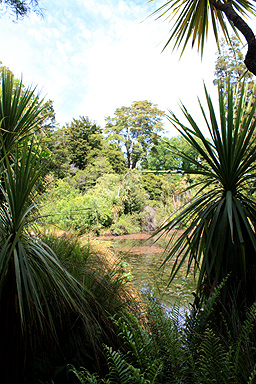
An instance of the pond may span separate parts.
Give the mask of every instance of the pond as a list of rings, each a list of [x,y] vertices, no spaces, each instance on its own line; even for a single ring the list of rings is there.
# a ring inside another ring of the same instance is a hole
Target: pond
[[[168,285],[171,270],[173,262],[168,262],[164,267],[160,267],[164,258],[163,254],[165,249],[166,244],[163,239],[156,242],[148,235],[134,235],[112,236],[101,237],[101,239],[110,241],[114,251],[121,256],[122,260],[127,264],[126,268],[130,273],[133,284],[140,290],[151,292],[158,298],[160,302],[167,306],[171,306],[177,301],[181,307],[187,307],[193,300],[192,291],[194,291],[196,286],[196,282],[192,274],[186,277],[186,266],[183,266],[170,285]]]

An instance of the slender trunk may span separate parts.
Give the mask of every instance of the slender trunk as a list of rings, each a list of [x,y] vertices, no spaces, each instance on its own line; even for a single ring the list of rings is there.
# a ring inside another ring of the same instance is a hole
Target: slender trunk
[[[248,25],[236,12],[233,7],[231,0],[229,0],[225,3],[223,3],[219,0],[210,0],[210,3],[218,10],[224,12],[229,21],[231,21],[236,28],[242,33],[246,40],[248,44],[248,50],[244,62],[249,71],[256,75],[256,41],[255,36],[252,30]]]
[[[131,156],[129,150],[128,152],[128,148],[126,151],[127,157],[127,168],[130,169],[131,167]]]

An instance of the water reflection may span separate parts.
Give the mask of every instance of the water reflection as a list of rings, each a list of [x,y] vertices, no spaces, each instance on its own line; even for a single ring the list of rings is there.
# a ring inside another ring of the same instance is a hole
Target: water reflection
[[[191,276],[186,277],[186,266],[183,266],[171,284],[168,286],[169,278],[173,262],[168,262],[165,266],[160,268],[163,260],[163,255],[165,244],[160,242],[154,243],[154,239],[148,239],[146,235],[135,236],[128,235],[130,236],[121,236],[111,239],[115,252],[118,252],[122,258],[122,260],[128,263],[127,270],[131,272],[132,280],[135,286],[142,291],[152,292],[164,305],[168,306],[172,305],[178,301],[180,306],[188,306],[189,302],[193,302],[193,297],[191,293],[195,289],[196,283],[195,279]]]

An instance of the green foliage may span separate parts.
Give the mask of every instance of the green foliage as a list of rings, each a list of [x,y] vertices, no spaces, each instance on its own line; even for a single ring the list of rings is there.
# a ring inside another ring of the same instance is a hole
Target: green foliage
[[[99,155],[95,158],[94,162],[90,164],[83,170],[77,170],[73,176],[69,180],[71,184],[78,188],[82,191],[87,191],[96,185],[98,179],[104,176],[104,175],[108,175],[113,174],[113,170],[107,158]]]
[[[126,170],[125,159],[121,150],[114,144],[103,141],[103,137],[101,133],[101,129],[93,123],[87,118],[81,117],[80,120],[74,120],[65,127],[53,131],[47,130],[46,135],[43,140],[53,154],[53,156],[50,168],[54,173],[57,178],[63,178],[67,176],[74,176],[75,180],[82,179],[78,183],[78,187],[84,190],[94,185],[98,177],[105,173],[116,173],[121,174]],[[87,184],[86,179],[91,179]]]
[[[163,223],[168,211],[177,209],[178,205],[182,204],[186,198],[181,189],[187,184],[178,175],[166,176],[157,176],[152,173],[146,174],[131,171],[123,176],[109,173],[103,158],[101,162],[95,161],[94,165],[89,166],[83,171],[77,171],[74,176],[57,181],[55,186],[52,184],[42,203],[42,213],[47,224],[53,224],[65,229],[72,228],[81,232],[90,232],[99,233],[107,228],[114,234],[140,233],[142,229],[154,231],[158,226],[158,218]],[[146,223],[151,223],[151,218],[154,222],[150,228]],[[95,172],[87,173],[89,169]]]
[[[177,166],[180,162],[180,158],[177,158],[170,148],[170,145],[176,145],[179,139],[175,137],[170,139],[163,137],[164,138],[159,138],[157,145],[154,146],[149,153],[148,160],[148,169],[157,171],[162,170],[170,170]]]
[[[71,161],[78,169],[83,170],[88,164],[92,163],[94,158],[98,155],[102,148],[103,142],[102,129],[93,122],[90,121],[88,117],[81,116],[79,119],[73,119],[71,123],[67,124],[64,128],[65,142]]]
[[[229,81],[233,84],[236,84],[237,82],[241,82],[241,86],[244,79],[249,85],[250,90],[253,86],[253,77],[252,73],[248,72],[243,60],[242,45],[239,39],[235,36],[231,36],[229,44],[227,44],[225,40],[221,38],[220,45],[220,50],[218,54],[215,66],[215,75],[214,84],[225,83]]]
[[[38,210],[38,206],[45,167],[45,162],[40,151],[33,143],[31,137],[42,118],[43,106],[35,97],[33,90],[24,89],[21,82],[14,87],[13,75],[9,72],[5,72],[2,77],[2,91],[0,99],[1,111],[1,181],[0,230],[0,317],[1,341],[0,356],[2,371],[2,377],[5,382],[16,382],[22,378],[27,367],[26,362],[35,347],[47,341],[55,339],[57,334],[56,324],[60,324],[63,316],[69,311],[79,317],[81,323],[85,323],[88,318],[85,311],[87,303],[82,292],[82,286],[63,268],[55,254],[45,243],[31,235],[30,230],[41,219]]]
[[[33,91],[24,89],[21,83],[14,87],[13,75],[7,71],[2,77],[2,92],[0,96],[0,102],[2,118],[0,155],[1,173],[0,237],[0,332],[1,342],[0,349],[1,373],[3,381],[7,383],[25,382],[34,383],[36,377],[51,379],[56,374],[65,368],[66,359],[75,362],[81,358],[91,360],[89,354],[93,355],[95,366],[99,362],[97,341],[104,335],[100,342],[114,340],[117,344],[117,337],[113,335],[112,327],[107,320],[106,313],[117,313],[118,306],[127,301],[125,294],[121,297],[121,288],[126,280],[121,278],[122,272],[110,278],[109,271],[102,273],[101,280],[95,278],[97,273],[90,270],[87,287],[77,271],[78,280],[72,276],[73,267],[66,263],[69,273],[54,251],[40,237],[36,236],[36,225],[42,222],[42,217],[38,210],[42,196],[42,184],[44,180],[46,162],[38,146],[35,146],[32,137],[42,119],[44,106],[35,97]],[[106,300],[106,293],[103,301],[105,310],[100,307],[99,292],[103,290],[108,286],[111,293],[111,300]],[[61,195],[76,197],[77,192],[62,186]],[[92,280],[102,281],[102,285],[94,283],[95,295],[88,287],[92,288]],[[69,247],[65,246],[66,252],[72,252]],[[85,264],[85,258],[79,262]]]
[[[65,270],[53,251],[40,239],[32,236],[30,232],[32,226],[41,219],[37,211],[38,199],[36,191],[43,169],[40,156],[34,153],[31,146],[25,145],[21,152],[17,151],[16,160],[12,166],[5,157],[5,169],[2,175],[4,182],[1,187],[3,199],[0,209],[0,241],[1,245],[0,260],[0,311],[1,339],[0,358],[3,365],[2,376],[6,382],[17,382],[18,377],[24,377],[28,374],[27,369],[27,362],[36,350],[43,350],[46,344],[53,346],[63,330],[65,332],[63,322],[65,318],[67,328],[71,327],[75,316],[79,325],[86,330],[87,340],[92,335],[95,325],[90,329],[87,323],[89,318],[94,317],[88,309],[88,302],[84,295],[84,287]],[[15,356],[12,354],[15,348]],[[94,318],[92,324],[96,323]]]
[[[33,346],[33,353],[27,357],[30,370],[29,383],[34,383],[36,379],[49,380],[53,379],[55,384],[68,382],[65,371],[67,361],[76,365],[84,364],[102,375],[106,370],[106,364],[101,345],[105,343],[117,349],[122,347],[122,342],[117,333],[111,316],[116,314],[120,315],[124,306],[139,312],[138,302],[134,297],[134,292],[127,282],[124,268],[114,256],[97,242],[87,239],[83,240],[73,236],[66,235],[59,238],[52,234],[42,236],[42,241],[55,252],[64,268],[83,285],[83,293],[86,304],[83,309],[88,314],[86,323],[81,322],[81,317],[71,309],[62,313],[66,314],[60,321],[58,312],[55,320],[58,325],[56,329],[56,338],[47,337],[37,345]],[[55,310],[59,308],[55,304]]]
[[[184,136],[180,135],[170,139],[164,138],[159,139],[158,143],[151,150],[149,154],[148,163],[148,169],[158,171],[169,171],[185,168],[187,169],[189,167],[193,168],[196,166],[185,158],[184,155],[185,153],[189,158],[193,158],[195,160],[199,159],[200,155],[197,149],[189,144],[183,137]],[[179,151],[183,152],[183,156],[179,155]],[[172,151],[174,147],[177,151]]]
[[[165,114],[157,108],[157,106],[145,100],[146,101],[133,102],[130,107],[123,107],[116,109],[114,118],[106,117],[106,127],[105,132],[109,141],[117,146],[125,152],[127,169],[135,169],[139,162],[146,162],[147,155],[152,145],[156,143],[159,137],[159,133],[163,130],[161,118]]]
[[[60,228],[64,229],[73,228],[74,230],[78,230],[82,233],[92,231],[98,232],[103,227],[107,227],[111,225],[113,221],[112,208],[113,194],[110,190],[106,194],[100,193],[94,194],[90,189],[86,194],[82,194],[79,190],[74,187],[68,182],[63,180],[59,180],[55,189],[51,192],[42,208],[42,212],[45,217],[45,222],[58,225]]]
[[[63,128],[59,128],[52,131],[47,131],[46,136],[47,137],[43,140],[53,154],[53,158],[49,166],[50,169],[54,174],[57,178],[63,178],[68,175],[69,175],[70,171],[70,164],[71,160],[69,154],[66,142],[66,138],[65,133]]]
[[[111,234],[116,236],[128,234],[132,234],[141,233],[140,218],[138,214],[122,214],[116,221],[116,222],[111,225],[110,230]]]
[[[162,307],[150,296],[146,302],[146,316],[139,320],[134,313],[125,311],[115,323],[123,340],[124,348],[118,350],[104,346],[109,372],[105,377],[100,379],[98,375],[90,373],[87,368],[80,371],[73,367],[68,367],[79,379],[81,383],[104,383],[108,384],[117,383],[181,383],[206,384],[210,383],[227,384],[245,384],[253,382],[255,375],[255,350],[254,346],[255,334],[255,308],[248,312],[246,319],[242,322],[237,317],[235,322],[230,322],[232,315],[226,314],[225,330],[222,336],[218,331],[214,319],[215,314],[214,309],[218,304],[221,290],[225,281],[214,292],[212,297],[208,299],[200,309],[187,315],[186,319],[182,318],[179,306],[175,306],[169,311],[167,316]]]
[[[198,287],[205,295],[209,295],[215,284],[221,281],[228,273],[232,273],[226,289],[223,290],[223,299],[230,303],[232,296],[236,294],[237,305],[243,310],[254,302],[256,297],[255,285],[256,277],[255,255],[256,251],[255,222],[256,212],[255,200],[252,196],[255,179],[255,162],[256,158],[255,143],[252,137],[256,124],[254,117],[256,103],[248,104],[244,86],[239,95],[235,93],[230,84],[226,90],[219,88],[219,116],[215,114],[211,99],[206,90],[206,96],[210,118],[206,118],[206,113],[201,106],[211,140],[207,139],[189,113],[183,105],[183,112],[190,126],[183,125],[173,113],[170,120],[188,143],[199,151],[201,160],[191,159],[191,163],[195,165],[195,169],[183,169],[185,173],[201,176],[196,181],[198,193],[176,216],[171,218],[161,230],[169,234],[172,229],[179,228],[182,224],[186,224],[186,230],[174,243],[170,242],[170,246],[165,262],[171,258],[175,258],[171,275],[172,280],[186,259],[188,262],[188,273],[194,267],[194,272],[200,269]],[[190,159],[185,153],[184,158]]]
[[[128,350],[126,354],[120,351],[115,351],[112,347],[104,346],[109,372],[106,377],[106,379],[100,379],[97,375],[93,375],[86,369],[79,372],[73,367],[71,367],[71,371],[75,373],[78,378],[81,379],[81,383],[90,383],[90,382],[111,384],[116,383],[124,384],[128,383],[145,384],[151,384],[158,383],[158,378],[162,369],[162,364],[156,357],[156,353],[154,341],[147,332],[141,325],[134,314],[128,312],[121,318],[114,321]]]
[[[24,89],[22,81],[16,83],[13,74],[7,70],[2,73],[2,77],[0,101],[0,116],[1,128],[0,132],[1,144],[1,161],[6,152],[8,155],[9,153],[17,142],[19,142],[30,135],[32,135],[36,132],[37,128],[45,119],[44,111],[46,107],[42,100],[39,100],[38,95],[35,95],[35,89],[29,88]]]
[[[108,159],[108,161],[114,172],[118,174],[122,174],[125,173],[126,169],[126,163],[125,159],[121,150],[118,146],[113,143],[110,143],[105,141],[103,151],[104,156]]]
[[[163,192],[164,192],[167,181],[162,177],[158,175],[156,175],[152,173],[148,173],[146,174],[142,174],[141,179],[141,184],[142,186],[146,191],[148,193],[151,200],[158,200],[162,199]]]
[[[119,195],[122,201],[123,209],[124,214],[130,214],[140,212],[144,204],[146,199],[145,192],[140,184],[140,175],[135,172],[128,172],[124,177],[120,189]]]

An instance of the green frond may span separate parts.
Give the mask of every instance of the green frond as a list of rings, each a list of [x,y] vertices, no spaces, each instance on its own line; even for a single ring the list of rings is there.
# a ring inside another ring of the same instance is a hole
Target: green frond
[[[130,366],[124,358],[120,351],[114,351],[112,347],[109,347],[105,345],[104,347],[106,354],[107,361],[109,369],[109,373],[107,376],[107,381],[109,381],[109,383],[117,383],[126,384],[133,383],[134,381],[132,377],[131,369]]]
[[[253,281],[256,270],[256,238],[255,225],[256,209],[255,200],[252,194],[254,187],[256,172],[255,128],[256,124],[254,117],[256,102],[251,102],[248,111],[246,100],[246,86],[242,86],[239,92],[228,83],[227,88],[219,88],[219,113],[216,113],[211,99],[205,87],[205,94],[207,102],[208,114],[200,103],[201,110],[207,126],[210,138],[205,137],[201,130],[186,108],[182,105],[182,111],[188,123],[186,127],[172,112],[169,119],[186,141],[201,154],[198,160],[193,159],[194,168],[186,170],[183,166],[180,172],[202,176],[197,185],[197,195],[162,226],[156,234],[160,235],[162,230],[166,235],[174,230],[166,250],[164,263],[174,258],[170,279],[171,282],[183,264],[188,262],[187,273],[193,269],[195,275],[199,269],[198,282],[198,290],[207,279],[210,285],[220,281],[231,272],[234,276],[230,280],[242,281],[244,295],[252,302],[249,296],[256,297],[256,292]],[[177,239],[176,231],[186,225],[183,233]],[[189,162],[189,158],[185,153],[184,157]],[[178,156],[182,156],[181,150]]]
[[[130,362],[135,360],[141,369],[145,370],[152,362],[156,357],[156,352],[153,343],[152,339],[145,328],[143,328],[137,317],[132,312],[126,311],[122,317],[114,321],[119,330],[121,336],[124,340],[125,344],[129,347],[130,353]]]
[[[202,57],[204,49],[207,40],[209,29],[211,26],[218,48],[219,46],[219,31],[221,31],[228,42],[230,38],[229,28],[231,27],[232,31],[237,34],[236,28],[234,27],[233,23],[226,19],[223,12],[215,8],[209,0],[191,0],[187,1],[181,0],[169,0],[152,13],[151,16],[156,16],[157,19],[163,17],[171,22],[170,36],[167,41],[163,49],[163,50],[173,42],[173,49],[181,47],[181,56],[190,41],[192,46],[197,45],[197,49],[201,52]],[[249,14],[254,14],[255,10],[254,2],[243,0],[237,0],[232,2],[234,8],[241,16],[245,16]],[[148,2],[152,2],[155,0],[151,0]]]
[[[199,377],[202,379],[201,383],[210,383],[208,382],[223,384],[231,383],[235,383],[235,378],[233,375],[233,368],[229,353],[225,351],[222,345],[221,339],[214,333],[212,329],[206,329],[203,336],[202,342],[199,349],[199,358],[198,365]]]
[[[43,119],[43,115],[40,113],[46,108],[42,100],[40,101],[38,96],[35,96],[35,88],[24,88],[22,81],[16,86],[14,81],[14,77],[11,71],[5,70],[2,75],[2,80],[0,98],[0,119],[1,123],[0,134],[0,141],[1,159],[4,153],[8,154],[15,144],[32,134],[33,134]]]
[[[70,374],[71,372],[74,374],[81,384],[97,384],[104,383],[104,381],[100,379],[98,375],[96,374],[91,374],[87,369],[83,368],[82,368],[79,370],[77,370],[73,365],[69,365],[68,364],[67,369]]]

